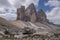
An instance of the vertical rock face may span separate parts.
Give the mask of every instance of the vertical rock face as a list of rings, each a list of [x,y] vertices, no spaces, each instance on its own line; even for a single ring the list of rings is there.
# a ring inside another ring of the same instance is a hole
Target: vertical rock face
[[[24,21],[27,21],[25,22],[30,21],[30,17],[29,16],[25,16],[24,19]]]
[[[17,20],[28,21],[32,22],[36,22],[47,23],[48,21],[46,17],[46,15],[42,9],[40,10],[36,13],[36,10],[34,4],[33,3],[29,5],[26,9],[26,11],[24,6],[21,6],[21,8],[18,8],[17,11]]]
[[[31,22],[35,22],[36,20],[36,12],[34,4],[32,4],[34,3],[30,4],[28,8],[27,8],[25,13],[27,17],[28,15],[29,17]]]
[[[18,8],[17,11],[17,20],[23,20],[25,15],[25,7],[23,6],[20,7],[22,8]]]
[[[18,8],[17,11],[17,20],[20,20],[20,8]]]
[[[37,14],[37,21],[43,23],[47,23],[48,21],[46,17],[46,15],[42,9],[38,11]]]

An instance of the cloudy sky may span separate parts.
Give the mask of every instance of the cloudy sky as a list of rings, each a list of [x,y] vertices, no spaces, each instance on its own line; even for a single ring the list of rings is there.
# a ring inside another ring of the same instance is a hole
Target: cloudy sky
[[[21,5],[25,5],[23,6],[27,7],[32,3],[34,3],[36,8],[36,10],[41,9],[43,9],[47,16],[47,17],[49,20],[50,21],[56,24],[60,24],[60,0],[0,0],[0,17],[2,17],[8,20],[15,20],[16,18],[16,9],[20,7]]]

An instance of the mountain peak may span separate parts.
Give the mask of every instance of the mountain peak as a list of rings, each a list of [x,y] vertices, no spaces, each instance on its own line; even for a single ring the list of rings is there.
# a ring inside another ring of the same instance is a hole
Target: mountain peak
[[[35,7],[33,3],[32,3],[27,7],[26,12],[26,14],[30,19],[31,22],[35,22],[36,20],[36,11]]]
[[[43,23],[47,23],[48,21],[45,13],[41,8],[39,11],[38,9],[37,16],[37,21]]]
[[[35,8],[35,6],[32,2],[28,7],[28,8],[33,9]]]
[[[30,6],[34,6],[33,2],[32,4],[31,2]]]

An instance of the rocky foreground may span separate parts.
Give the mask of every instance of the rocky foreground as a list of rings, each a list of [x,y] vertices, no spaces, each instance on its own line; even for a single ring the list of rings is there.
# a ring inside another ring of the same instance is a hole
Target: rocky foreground
[[[4,31],[6,31],[7,30],[10,34],[13,34],[16,35],[17,38],[17,36],[19,37],[25,35],[23,34],[25,32],[25,30],[29,30],[28,32],[32,31],[30,34],[39,34],[39,35],[54,35],[54,33],[59,34],[60,33],[60,27],[56,26],[55,25],[49,24],[48,23],[46,24],[39,23],[40,22],[32,23],[32,22],[25,22],[25,21],[20,21],[19,19],[18,21],[6,21],[5,19],[2,18],[0,18],[0,34],[2,34],[2,35],[6,35],[4,34]],[[29,34],[29,33],[26,32],[26,34]],[[28,28],[26,29],[26,28]],[[34,29],[32,30],[32,29]],[[24,29],[25,28],[25,29]],[[31,30],[30,29],[31,29]]]

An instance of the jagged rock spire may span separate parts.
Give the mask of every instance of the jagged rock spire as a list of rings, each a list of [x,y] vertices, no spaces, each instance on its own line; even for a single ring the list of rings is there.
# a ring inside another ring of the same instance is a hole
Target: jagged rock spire
[[[26,15],[30,17],[30,21],[33,22],[37,21],[36,20],[36,12],[34,4],[32,4],[34,3],[30,4],[26,10]]]
[[[25,6],[21,6],[21,8],[18,8],[17,11],[17,20],[23,20],[24,19],[25,11]]]
[[[33,9],[35,9],[35,5],[32,3],[31,3],[28,8]]]
[[[48,21],[45,13],[41,8],[39,11],[38,9],[37,16],[37,21],[43,23],[47,23],[47,21]]]
[[[46,15],[45,12],[41,9],[39,10],[38,11],[38,15],[42,17],[45,17],[46,19]]]

